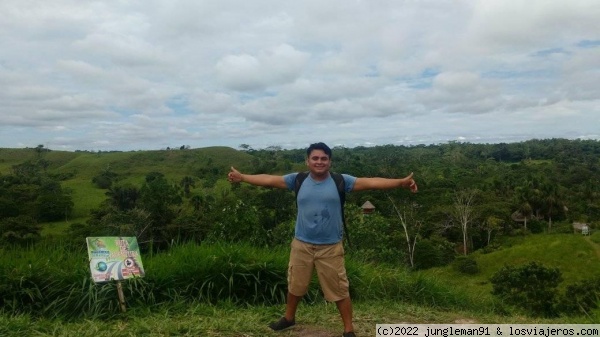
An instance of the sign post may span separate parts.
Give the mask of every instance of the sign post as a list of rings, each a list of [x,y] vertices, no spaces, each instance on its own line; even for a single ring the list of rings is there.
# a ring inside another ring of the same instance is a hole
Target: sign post
[[[126,307],[124,295],[122,287],[121,281],[116,281],[117,283],[117,289],[118,293],[119,303],[121,310],[121,312],[125,313],[126,311]]]
[[[119,303],[120,308],[122,312],[126,311],[125,299],[121,282],[123,280],[136,277],[143,277],[145,274],[136,237],[86,237],[90,266],[91,275],[95,283],[103,283],[116,280]]]

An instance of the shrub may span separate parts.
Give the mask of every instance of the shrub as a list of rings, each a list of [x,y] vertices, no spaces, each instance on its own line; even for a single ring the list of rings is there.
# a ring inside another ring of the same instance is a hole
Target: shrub
[[[494,242],[482,248],[481,251],[484,254],[488,254],[490,253],[498,250],[501,249],[501,245],[497,243]]]
[[[477,262],[473,258],[465,256],[460,256],[456,258],[452,264],[453,269],[461,273],[465,274],[469,274],[471,275],[479,273],[479,268]]]
[[[365,262],[375,262],[396,263],[403,261],[404,253],[406,249],[406,243],[403,232],[394,230],[393,223],[377,213],[362,217],[362,211],[356,207],[349,206],[346,213],[350,215],[347,219],[349,231],[347,238],[351,241],[345,240],[346,244],[351,243],[349,253],[353,254]]]
[[[556,223],[554,224],[553,224],[551,232],[553,233],[568,234],[573,233],[573,229],[572,224],[568,223]]]
[[[556,316],[557,312],[555,307],[557,294],[557,286],[562,280],[562,274],[558,268],[550,268],[536,262],[530,262],[528,264],[516,267],[512,266],[505,266],[493,275],[491,279],[493,287],[492,294],[499,297],[508,303],[524,309],[533,315],[549,317]]]
[[[580,281],[567,286],[564,293],[559,302],[558,306],[562,312],[569,314],[589,314],[591,310],[598,308],[600,303],[600,277],[593,279]]]
[[[547,222],[538,220],[530,220],[527,225],[530,232],[534,234],[542,233],[548,226]]]
[[[111,187],[113,182],[112,178],[105,175],[98,175],[100,176],[96,176],[92,179],[92,183],[96,186],[101,189],[107,189]]]
[[[40,237],[41,227],[35,219],[29,216],[24,215],[20,215],[16,217],[7,218],[0,220],[0,242],[21,244],[36,240]]]
[[[426,269],[434,267],[446,265],[453,261],[455,254],[452,244],[447,241],[440,238],[434,238],[430,239],[419,240],[415,246],[414,263],[416,269]]]

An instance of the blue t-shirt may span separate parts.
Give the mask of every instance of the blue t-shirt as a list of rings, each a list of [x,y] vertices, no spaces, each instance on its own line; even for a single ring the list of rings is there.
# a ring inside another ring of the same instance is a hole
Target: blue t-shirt
[[[333,244],[342,240],[343,232],[343,225],[341,205],[339,196],[335,182],[331,176],[322,181],[315,181],[309,174],[302,184],[297,196],[298,210],[295,231],[295,237],[299,240],[314,244]],[[345,183],[345,191],[350,192],[353,188],[357,177],[350,176],[342,173]],[[284,179],[288,188],[293,191],[295,186],[295,179],[298,173],[284,175]]]

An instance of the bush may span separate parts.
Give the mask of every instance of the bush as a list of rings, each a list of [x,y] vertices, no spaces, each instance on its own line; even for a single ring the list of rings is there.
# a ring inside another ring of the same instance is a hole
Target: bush
[[[527,225],[530,232],[534,234],[538,234],[543,232],[548,226],[547,222],[538,220],[530,220]]]
[[[473,258],[465,256],[460,256],[456,258],[452,264],[453,269],[461,273],[465,274],[469,274],[471,275],[479,273],[479,268],[477,262]]]
[[[573,229],[572,224],[568,223],[554,223],[551,230],[552,233],[567,234],[573,233]]]
[[[492,243],[482,248],[481,251],[484,254],[488,254],[490,253],[498,250],[501,249],[501,245],[495,242]]]
[[[414,267],[417,269],[426,269],[434,267],[443,266],[447,265],[453,261],[455,254],[452,244],[444,239],[438,238],[433,238],[429,239],[418,240],[415,246],[414,263]]]
[[[589,314],[591,310],[598,308],[600,303],[600,278],[594,278],[596,279],[585,280],[574,283],[567,286],[564,293],[559,302],[558,306],[563,313],[570,314]]]
[[[535,262],[530,262],[528,264],[516,267],[512,266],[505,266],[493,275],[491,279],[493,287],[492,294],[499,297],[504,300],[509,304],[523,308],[531,314],[538,316],[552,317],[557,315],[556,305],[557,287],[562,280],[562,275],[559,269],[546,267],[539,263]]]
[[[92,179],[92,183],[96,186],[101,189],[109,189],[112,185],[113,181],[112,178],[104,175],[98,175],[100,176],[96,176]]]
[[[29,216],[21,215],[20,216],[2,219],[0,222],[0,244],[4,242],[5,243],[21,244],[30,242],[36,240],[40,237],[41,227],[35,219]]]
[[[345,240],[346,244],[351,243],[347,251],[363,261],[370,262],[399,263],[399,261],[403,261],[404,253],[406,249],[406,243],[403,232],[395,230],[391,222],[377,213],[362,217],[362,211],[356,207],[348,207],[346,213],[349,215],[347,219],[349,233],[347,233],[350,241]]]

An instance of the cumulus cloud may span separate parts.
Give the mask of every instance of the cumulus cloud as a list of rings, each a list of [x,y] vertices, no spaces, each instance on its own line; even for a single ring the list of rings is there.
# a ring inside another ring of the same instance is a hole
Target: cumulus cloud
[[[594,0],[378,1],[315,1],[287,2],[225,0],[217,2],[184,0],[143,2],[7,0],[0,2],[0,113],[0,147],[35,146],[42,143],[61,149],[150,149],[187,145],[192,147],[249,144],[255,148],[272,145],[299,147],[317,140],[350,146],[381,144],[414,144],[419,142],[521,140],[531,137],[592,137],[597,135],[600,75],[600,2]]]
[[[308,54],[297,50],[289,45],[286,44],[260,51],[256,56],[247,54],[227,55],[218,61],[215,67],[217,77],[228,89],[243,91],[250,91],[261,90],[269,87],[273,87],[292,82],[300,76],[305,65],[309,58]]]

